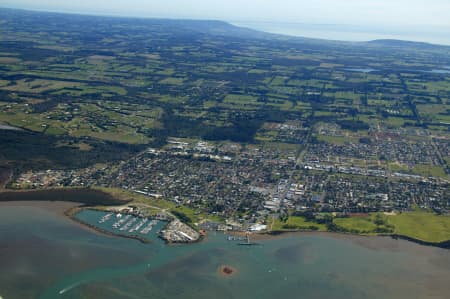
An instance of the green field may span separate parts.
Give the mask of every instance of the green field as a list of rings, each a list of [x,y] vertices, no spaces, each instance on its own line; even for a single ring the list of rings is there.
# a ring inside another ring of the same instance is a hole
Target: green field
[[[271,221],[273,214],[287,215],[296,207],[315,214],[324,212],[408,211],[413,204],[445,213],[450,210],[448,201],[450,120],[450,75],[430,72],[450,65],[450,47],[393,41],[378,41],[371,45],[308,39],[298,39],[273,35],[255,37],[254,33],[227,23],[187,20],[105,18],[56,14],[44,16],[40,13],[0,9],[0,123],[23,129],[14,131],[4,125],[0,132],[0,164],[10,165],[18,175],[29,168],[44,170],[62,167],[78,172],[100,161],[112,169],[126,164],[121,176],[108,177],[112,172],[90,176],[88,185],[119,186],[128,190],[157,182],[153,189],[167,195],[169,201],[155,200],[132,193],[125,193],[135,200],[150,203],[149,210],[166,209],[183,213],[195,222],[220,214],[235,221],[237,209],[246,216],[242,225]],[[431,215],[420,217],[413,213],[394,216],[379,214],[364,217],[315,219],[324,225],[291,215],[285,222],[275,219],[272,230],[332,230],[364,234],[397,233],[433,240],[448,239],[447,219]],[[240,150],[215,148],[205,150],[195,147],[171,149],[167,145],[173,137],[214,143],[235,142]],[[262,204],[280,185],[287,190],[280,213],[272,213]],[[170,150],[144,161],[137,158],[146,148]],[[172,154],[178,159],[180,153],[184,158],[170,168]],[[189,207],[178,206],[172,199],[176,196]],[[63,184],[75,184],[80,181],[67,177]],[[198,166],[201,175],[189,173]],[[154,179],[155,172],[165,180]],[[310,214],[294,213],[313,219]],[[132,155],[137,161],[128,165]]]
[[[376,217],[380,218],[382,223],[381,227],[388,227],[393,229],[392,233],[409,237],[429,242],[441,242],[450,240],[450,216],[446,215],[436,215],[432,213],[424,211],[415,211],[411,212],[406,212],[395,215],[387,215],[380,213],[372,214],[366,217],[335,218],[333,222],[340,227],[350,232],[368,234],[377,234],[375,221]]]
[[[278,218],[274,219],[273,225],[271,226],[273,231],[294,230],[310,230],[313,228],[311,227],[315,227],[320,231],[326,231],[326,226],[322,224],[320,224],[313,222],[306,221],[304,217],[294,216],[289,216],[287,220],[287,221],[284,222],[279,220]]]
[[[429,242],[441,242],[450,240],[450,216],[446,215],[435,215],[431,213],[422,211],[416,211],[412,212],[407,212],[392,216],[387,216],[387,221],[395,227],[394,232],[396,234],[402,235],[410,237]]]
[[[203,220],[209,220],[221,222],[223,221],[221,218],[213,215],[208,215],[204,213],[196,211],[194,209],[184,206],[177,205],[173,202],[163,199],[156,199],[149,197],[136,193],[117,188],[113,188],[95,187],[95,189],[105,192],[119,199],[126,200],[133,200],[128,204],[133,204],[144,205],[140,207],[145,211],[150,214],[161,211],[175,211],[183,214],[190,218],[193,224],[197,224]]]
[[[441,242],[450,240],[450,216],[446,215],[437,215],[430,212],[419,210],[411,212],[406,212],[395,215],[391,215],[380,213],[373,213],[367,216],[349,217],[342,218],[338,217],[333,219],[333,223],[338,227],[337,231],[342,232],[368,235],[389,234],[396,234],[428,242]],[[273,220],[272,231],[308,230],[310,226],[316,226],[319,231],[327,231],[327,225],[306,221],[304,217],[291,216],[284,222],[277,218]]]
[[[357,233],[364,233],[368,234],[373,233],[377,226],[373,223],[372,217],[351,217],[347,218],[337,218],[333,220],[333,223],[340,227],[345,229],[345,230]]]

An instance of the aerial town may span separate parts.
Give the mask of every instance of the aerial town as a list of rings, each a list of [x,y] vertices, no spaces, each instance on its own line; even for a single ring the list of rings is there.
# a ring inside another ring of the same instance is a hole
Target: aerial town
[[[34,18],[42,30],[36,32],[35,27],[24,24],[20,13],[3,13],[5,29],[17,43],[1,45],[1,59],[6,62],[0,72],[0,129],[0,184],[10,190],[66,188],[100,189],[109,194],[121,193],[125,199],[143,204],[143,209],[153,213],[164,211],[192,227],[250,231],[291,229],[396,234],[410,228],[417,213],[437,230],[445,231],[441,216],[450,214],[450,160],[449,57],[447,48],[383,41],[358,46],[330,43],[320,47],[315,40],[287,40],[274,36],[257,38],[230,25],[219,25],[244,34],[225,36],[203,29],[218,26],[211,23],[199,30],[197,22],[174,24],[159,20],[146,21],[145,33],[139,24],[127,24],[127,34],[110,33],[110,28],[122,28],[120,20],[106,19],[94,27],[87,21],[77,22],[67,29],[67,18],[56,16],[53,26]],[[164,236],[185,241],[187,237],[168,227]],[[179,27],[195,28],[186,39],[179,39]],[[67,44],[67,48],[55,48],[54,42]],[[401,218],[402,214],[409,214],[408,222]],[[386,216],[384,225],[377,215]],[[29,46],[39,55],[30,55]]]
[[[302,143],[305,138],[304,130],[293,124],[277,125],[270,124],[264,127],[279,131],[278,137],[298,140],[297,144],[285,143],[274,147],[269,144],[244,144],[229,142],[213,142],[193,139],[169,138],[168,144],[160,148],[149,148],[121,163],[68,171],[52,170],[22,173],[10,186],[14,188],[82,187],[99,186],[120,188],[153,199],[165,198],[181,206],[187,206],[199,211],[226,219],[228,223],[237,223],[236,228],[249,228],[256,223],[264,223],[268,216],[282,216],[290,211],[305,212],[365,213],[376,212],[408,211],[414,206],[431,209],[439,213],[449,212],[450,184],[446,176],[418,175],[404,169],[389,167],[393,165],[443,165],[442,156],[448,156],[448,141],[429,137],[425,131],[402,132],[379,128],[371,128],[365,138],[348,133],[336,124],[320,124],[314,128],[313,140],[325,137],[338,138],[345,136],[348,141],[338,144],[314,141]],[[163,234],[182,239],[186,237],[176,233],[169,226]],[[408,138],[406,133],[418,138]],[[424,136],[432,142],[423,141]]]

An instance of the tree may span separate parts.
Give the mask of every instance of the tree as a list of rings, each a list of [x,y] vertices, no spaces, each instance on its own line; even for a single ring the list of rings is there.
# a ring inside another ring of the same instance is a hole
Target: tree
[[[375,218],[374,223],[375,224],[378,226],[384,225],[386,223],[385,220],[380,216],[382,215],[377,214]]]

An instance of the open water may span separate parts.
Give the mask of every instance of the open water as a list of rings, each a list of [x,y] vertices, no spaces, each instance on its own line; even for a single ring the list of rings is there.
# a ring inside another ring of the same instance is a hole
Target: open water
[[[221,234],[210,233],[206,241],[192,245],[167,246],[153,234],[149,245],[135,240],[104,235],[87,229],[49,208],[48,202],[44,206],[5,202],[0,204],[0,296],[5,299],[34,298],[162,298],[166,299],[237,298],[377,298],[436,298],[449,298],[450,251],[387,238],[372,238],[323,234],[297,234],[261,241],[259,246],[239,246]],[[222,265],[229,265],[237,270],[234,276],[224,277],[218,272]],[[98,213],[82,216],[93,224],[98,222]]]

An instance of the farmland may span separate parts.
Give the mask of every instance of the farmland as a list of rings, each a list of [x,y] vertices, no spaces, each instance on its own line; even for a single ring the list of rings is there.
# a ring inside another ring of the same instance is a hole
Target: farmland
[[[445,46],[384,40],[352,43],[286,37],[258,32],[215,21],[114,18],[46,13],[1,9],[0,48],[0,125],[18,130],[1,129],[0,165],[14,170],[9,188],[36,188],[78,186],[114,188],[147,194],[158,194],[171,203],[170,208],[187,215],[196,221],[200,215],[231,220],[245,227],[256,222],[272,223],[275,229],[303,229],[326,230],[323,220],[310,224],[292,213],[337,213],[344,216],[333,219],[333,228],[364,233],[406,231],[402,222],[414,222],[402,214],[383,223],[371,218],[345,218],[350,213],[410,212],[415,207],[447,215],[450,205],[449,184],[450,164],[450,74],[444,71],[450,64],[450,48]],[[443,239],[448,228],[432,234],[429,239]],[[417,237],[423,239],[427,237],[418,230]]]

